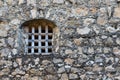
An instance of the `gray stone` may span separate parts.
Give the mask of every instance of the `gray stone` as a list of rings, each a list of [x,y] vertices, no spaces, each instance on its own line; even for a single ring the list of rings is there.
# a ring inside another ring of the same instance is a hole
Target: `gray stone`
[[[120,45],[120,38],[117,38],[116,41],[116,43]]]
[[[69,74],[69,79],[77,79],[78,77],[78,75],[76,74]]]
[[[33,61],[35,61],[35,65],[39,64],[39,58],[37,58]]]
[[[115,33],[117,30],[113,27],[108,27],[107,26],[106,31],[113,33]]]
[[[8,45],[12,47],[14,46],[14,39],[10,37],[9,37],[7,41]]]
[[[103,53],[109,53],[111,51],[110,48],[105,47],[103,51],[105,52]]]
[[[109,66],[108,66],[104,69],[107,71],[111,71],[109,72],[115,71],[115,67],[114,69],[111,65]]]
[[[90,30],[91,32],[90,28],[86,27],[82,29],[78,28],[77,29],[77,33],[82,35],[89,34]]]
[[[17,50],[18,49],[13,49],[12,51],[13,55],[16,55],[18,53]]]
[[[89,53],[94,53],[94,49],[89,47],[88,50]]]
[[[53,3],[61,4],[64,3],[64,0],[53,0]]]
[[[95,22],[95,19],[91,18],[86,18],[83,23],[85,23],[82,25],[87,26]]]
[[[58,59],[54,58],[53,61],[55,63],[62,63],[64,61],[62,59]]]
[[[2,37],[6,37],[7,35],[7,31],[9,30],[9,26],[4,23],[1,23],[0,26],[0,36]]]
[[[55,69],[53,65],[49,65],[46,69],[47,72],[52,74],[56,74]]]
[[[81,71],[77,68],[71,68],[71,72],[74,73],[79,73]]]
[[[46,75],[44,80],[57,80],[59,79],[55,76],[51,75]]]
[[[105,25],[108,21],[105,17],[98,17],[97,22],[97,23],[101,25]]]
[[[52,63],[48,60],[43,60],[42,63],[44,65],[45,65]]]
[[[36,0],[27,0],[27,5],[31,5],[30,4],[34,6],[36,6]]]
[[[60,80],[69,80],[68,77],[68,76],[65,72],[63,75],[62,73]]]
[[[93,29],[97,35],[98,34],[100,33],[100,27],[97,25],[93,25]]]
[[[64,73],[65,72],[65,68],[64,67],[58,68],[57,74],[58,73]]]
[[[65,54],[73,54],[73,51],[71,50],[67,50],[66,49]]]
[[[36,77],[32,77],[31,80],[39,80],[39,77],[35,76]]]
[[[9,49],[7,48],[3,48],[5,49],[0,50],[1,55],[0,56],[3,57],[7,57],[9,53],[10,54],[11,53]]]
[[[14,19],[9,23],[16,25],[20,24],[20,20],[18,19]]]
[[[78,54],[83,54],[82,47],[78,47],[78,52],[79,50]]]
[[[72,67],[69,65],[65,65],[66,70],[67,69],[70,69]]]
[[[19,65],[22,65],[22,59],[21,58],[17,58],[16,61]]]
[[[19,0],[19,4],[18,2],[19,5],[25,2],[23,1],[25,0]]]
[[[17,67],[19,65],[15,62],[13,62],[13,67]]]
[[[114,47],[116,48],[113,48],[113,52],[116,56],[120,56],[119,52],[120,54],[120,49],[118,47]]]
[[[19,69],[15,69],[14,73],[13,71],[12,74],[13,75],[19,74],[24,75],[25,73],[25,72]]]
[[[35,8],[30,11],[31,12],[31,16],[32,18],[36,18],[37,16],[37,9]]]
[[[4,46],[5,48],[6,45],[4,39],[0,39],[0,46]]]
[[[50,0],[43,0],[39,2],[42,6],[49,6],[50,4]]]
[[[90,59],[87,63],[86,61],[86,65],[90,65],[89,66],[94,64],[95,62],[91,60]]]
[[[74,17],[83,16],[87,16],[89,11],[89,9],[87,7],[83,6],[82,7],[74,8],[73,7],[71,16],[76,16]]]
[[[67,64],[73,64],[74,60],[70,58],[67,58],[63,61]]]

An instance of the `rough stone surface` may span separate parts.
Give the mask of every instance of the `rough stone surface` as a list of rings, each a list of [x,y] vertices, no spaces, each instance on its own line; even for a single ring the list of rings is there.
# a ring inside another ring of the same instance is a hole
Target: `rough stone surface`
[[[115,7],[114,13],[114,17],[116,17],[120,18],[120,7],[116,8]]]
[[[78,34],[85,35],[85,34],[89,34],[90,30],[88,27],[86,27],[82,29],[77,28],[77,30]]]
[[[61,4],[64,3],[64,0],[53,0],[53,3]]]
[[[120,80],[120,0],[0,0],[0,80]],[[27,33],[26,27],[30,28],[36,26],[41,26],[46,25],[50,27],[54,27],[53,29],[52,44],[52,53],[47,55],[37,54],[30,54],[26,53],[27,38],[30,38]],[[39,19],[43,19],[42,22],[37,21],[33,22]],[[49,23],[50,20],[53,23]],[[24,24],[28,22],[28,24]]]

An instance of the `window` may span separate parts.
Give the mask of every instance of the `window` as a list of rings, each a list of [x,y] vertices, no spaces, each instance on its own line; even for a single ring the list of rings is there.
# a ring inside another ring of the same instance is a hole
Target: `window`
[[[30,54],[44,54],[42,55],[46,54],[44,55],[48,54],[53,53],[54,48],[53,50],[53,48],[57,46],[55,46],[56,44],[53,46],[53,42],[54,44],[53,40],[54,26],[57,26],[55,25],[51,22],[48,20],[47,19],[47,23],[45,19],[34,19],[36,20],[25,21],[27,22],[23,23],[22,27],[24,27],[23,30],[25,37],[26,35],[25,40],[25,53]]]
[[[42,53],[43,54],[47,54],[52,53],[52,35],[53,31],[52,28],[48,27],[50,26],[45,26],[43,27],[40,26],[36,27],[32,27],[27,29],[28,31],[28,36],[27,43],[28,41],[27,45],[28,44],[26,47],[26,52],[30,54],[38,54]]]

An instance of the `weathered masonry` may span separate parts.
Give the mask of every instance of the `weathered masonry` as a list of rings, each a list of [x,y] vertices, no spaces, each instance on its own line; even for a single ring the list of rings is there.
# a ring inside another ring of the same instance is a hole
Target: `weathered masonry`
[[[120,0],[0,0],[0,80],[120,80]]]

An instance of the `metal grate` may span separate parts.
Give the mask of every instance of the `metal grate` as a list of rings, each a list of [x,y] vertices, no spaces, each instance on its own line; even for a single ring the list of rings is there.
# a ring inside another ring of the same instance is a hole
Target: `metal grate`
[[[29,44],[25,47],[28,47],[26,49],[27,53],[32,54],[48,54],[52,52],[52,35],[53,31],[52,28],[51,28],[47,26],[43,27],[39,26],[40,27],[35,28],[37,27],[28,28],[28,35],[27,44]]]

